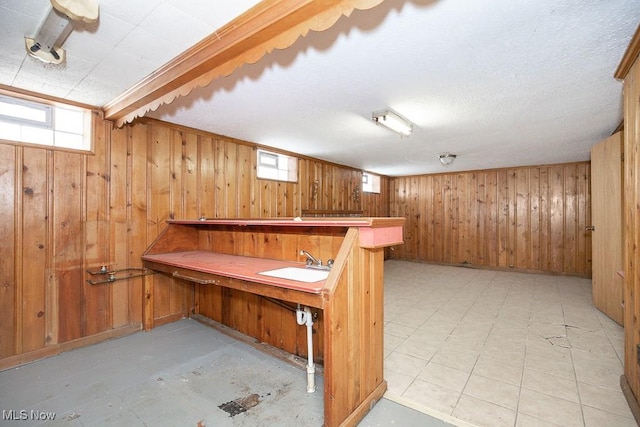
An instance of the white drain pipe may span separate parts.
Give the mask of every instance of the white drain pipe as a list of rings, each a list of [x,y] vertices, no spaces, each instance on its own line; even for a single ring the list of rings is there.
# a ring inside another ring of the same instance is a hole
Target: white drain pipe
[[[298,306],[296,312],[297,321],[298,325],[306,325],[307,331],[308,362],[307,369],[307,393],[314,393],[316,389],[315,384],[315,366],[313,360],[313,344],[312,335],[313,317],[310,308],[305,306],[303,311],[298,303]]]

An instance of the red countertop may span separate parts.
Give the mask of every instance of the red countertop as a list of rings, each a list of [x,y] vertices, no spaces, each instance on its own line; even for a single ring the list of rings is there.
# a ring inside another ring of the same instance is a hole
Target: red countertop
[[[320,294],[325,284],[325,280],[310,283],[273,277],[257,274],[265,271],[288,267],[299,267],[304,268],[306,264],[288,261],[258,258],[245,256],[230,255],[204,251],[181,252],[154,254],[148,254],[141,256],[144,260],[206,273],[265,284],[292,290]]]
[[[406,219],[399,217],[355,217],[339,218],[335,217],[317,218],[301,218],[272,218],[258,219],[246,218],[248,219],[236,218],[204,219],[198,220],[168,220],[167,223],[172,224],[195,225],[224,225],[247,226],[304,226],[341,227],[379,227],[402,226]]]

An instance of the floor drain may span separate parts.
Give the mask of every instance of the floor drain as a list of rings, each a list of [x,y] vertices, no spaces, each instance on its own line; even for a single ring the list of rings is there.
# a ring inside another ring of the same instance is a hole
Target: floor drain
[[[221,409],[228,413],[230,417],[234,417],[234,416],[247,411],[249,409],[255,406],[260,402],[258,394],[252,394],[248,396],[224,403],[218,406]]]

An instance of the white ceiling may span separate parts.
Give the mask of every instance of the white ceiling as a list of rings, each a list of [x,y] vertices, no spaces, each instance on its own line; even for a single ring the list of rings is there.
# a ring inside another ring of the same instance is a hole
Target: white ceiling
[[[356,11],[325,32],[311,33],[286,50],[276,50],[257,62],[148,114],[159,119],[387,175],[404,175],[588,160],[590,147],[613,132],[622,119],[622,84],[612,76],[640,20],[640,0],[387,0],[368,11]],[[50,3],[46,0],[0,0],[0,83],[97,106],[104,105],[162,65],[253,5],[257,1],[157,0],[100,0],[100,19],[97,27],[75,30],[66,42],[67,64],[61,67],[45,65],[26,55],[23,36],[33,36]],[[370,121],[372,110],[392,108],[415,123],[414,135],[404,139]],[[448,151],[458,154],[457,160],[447,169],[438,163],[437,154]]]

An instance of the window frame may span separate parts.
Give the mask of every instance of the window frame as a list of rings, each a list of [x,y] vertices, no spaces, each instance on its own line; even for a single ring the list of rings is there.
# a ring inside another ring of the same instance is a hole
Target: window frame
[[[37,110],[46,111],[46,121],[32,120],[0,114],[0,124],[6,124],[20,127],[16,130],[22,137],[16,138],[0,134],[0,141],[9,144],[90,154],[94,152],[94,109],[88,106],[63,102],[40,98],[34,95],[26,95],[9,91],[0,90],[0,100],[6,100],[8,104],[20,105]],[[56,128],[56,112],[62,110],[81,114],[81,125],[82,133],[70,131],[64,127]],[[22,133],[39,132],[50,132],[48,139],[31,139],[27,136],[23,136]],[[69,135],[79,141],[81,144],[65,143],[64,135]]]
[[[256,152],[256,177],[260,179],[282,182],[298,183],[298,163],[299,159],[296,157],[267,150],[259,147]],[[270,176],[265,176],[264,170],[273,170],[278,177]],[[263,157],[273,159],[273,162],[262,162]],[[286,174],[286,178],[281,177]],[[294,166],[291,168],[292,162]]]
[[[362,176],[362,192],[364,193],[381,194],[380,185],[381,187],[381,179],[380,175],[375,174],[368,172],[363,171]],[[369,183],[370,178],[371,182]]]

